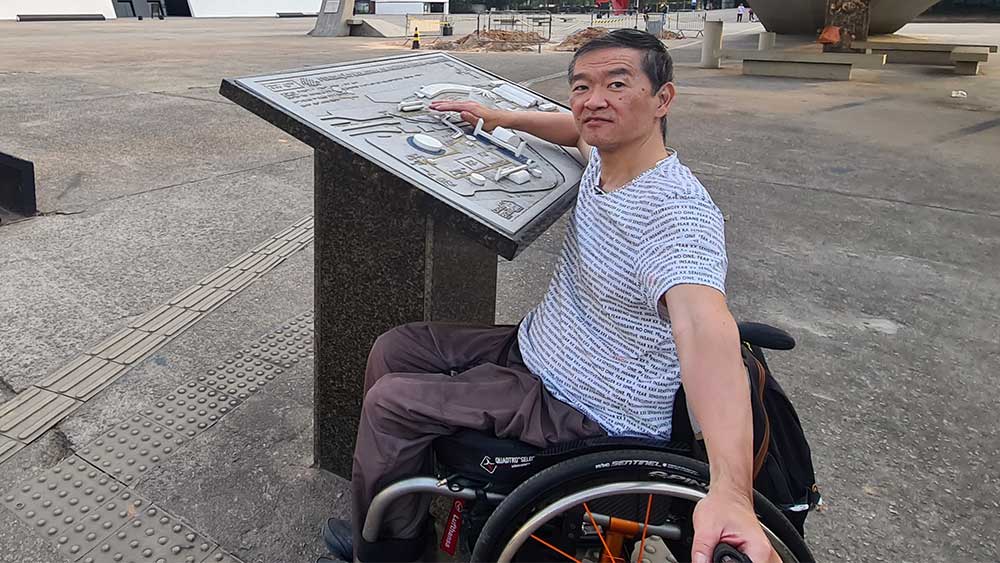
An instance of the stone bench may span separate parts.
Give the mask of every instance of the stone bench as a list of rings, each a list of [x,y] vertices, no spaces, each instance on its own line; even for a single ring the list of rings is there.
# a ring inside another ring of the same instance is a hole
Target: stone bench
[[[981,63],[987,62],[989,57],[990,51],[988,47],[957,47],[951,53],[951,60],[954,65],[954,70],[956,74],[967,75],[978,75],[980,71],[980,67]]]
[[[818,53],[791,51],[778,51],[772,50],[758,51],[750,50],[740,51],[724,50],[722,54],[724,58],[738,58],[743,60],[743,75],[771,76],[795,78],[829,80],[850,80],[855,66],[862,68],[878,68],[885,64],[885,56],[848,53]]]
[[[957,48],[986,48],[992,53],[997,53],[998,45],[965,44],[955,43],[936,43],[909,41],[860,41],[852,43],[852,47],[865,50],[870,53],[887,55],[887,62],[893,64],[915,64],[949,66],[954,65],[950,54]]]
[[[817,63],[834,63],[851,64],[854,68],[869,69],[881,69],[886,63],[886,55],[857,53],[830,53],[802,51],[759,50],[744,49],[725,49],[721,52],[723,59],[738,60],[762,60],[762,55],[769,60],[788,62]]]

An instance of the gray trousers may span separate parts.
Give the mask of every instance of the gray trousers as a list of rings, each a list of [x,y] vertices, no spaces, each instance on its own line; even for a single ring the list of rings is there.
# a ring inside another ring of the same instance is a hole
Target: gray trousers
[[[412,323],[394,329],[377,338],[369,356],[365,378],[365,393],[353,461],[353,525],[356,554],[363,558],[364,547],[360,534],[370,503],[377,492],[395,481],[407,477],[432,474],[432,440],[465,429],[481,430],[503,438],[514,438],[539,447],[605,434],[599,425],[570,406],[554,398],[523,363],[517,345],[517,327],[483,327],[435,323]],[[419,538],[423,532],[431,498],[414,495],[397,500],[388,510],[382,526],[382,537],[400,539]]]

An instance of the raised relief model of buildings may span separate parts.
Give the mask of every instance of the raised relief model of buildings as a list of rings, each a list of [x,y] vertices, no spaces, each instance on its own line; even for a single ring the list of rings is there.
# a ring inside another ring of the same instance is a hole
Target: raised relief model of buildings
[[[445,54],[439,53],[356,63],[238,80],[240,84],[289,112],[348,148],[374,161],[417,186],[511,235],[580,182],[581,165],[569,151],[521,132],[500,128],[486,132],[481,121],[475,125],[464,122],[457,113],[430,111],[430,102],[440,100],[471,100],[487,106],[511,110],[552,112],[567,111],[549,100]],[[342,189],[364,189],[364,186],[343,186]]]

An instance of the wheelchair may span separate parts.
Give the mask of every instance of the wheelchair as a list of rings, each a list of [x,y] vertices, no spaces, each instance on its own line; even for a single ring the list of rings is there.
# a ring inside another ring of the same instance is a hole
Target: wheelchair
[[[539,449],[528,444],[473,430],[466,430],[434,440],[435,474],[403,479],[381,490],[372,501],[361,535],[368,541],[377,541],[384,513],[395,500],[410,494],[438,495],[458,500],[443,532],[469,552],[473,562],[509,562],[674,563],[687,560],[692,549],[694,505],[708,493],[709,470],[697,441],[666,441],[642,438],[598,437]],[[754,508],[765,533],[783,562],[803,562],[815,560],[801,535],[776,506],[754,491]],[[790,349],[795,341],[780,329],[755,323],[740,323],[741,341],[763,348]]]

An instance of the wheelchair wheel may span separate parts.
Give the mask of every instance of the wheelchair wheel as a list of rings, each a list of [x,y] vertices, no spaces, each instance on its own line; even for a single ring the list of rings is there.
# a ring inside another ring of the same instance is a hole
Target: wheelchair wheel
[[[616,563],[633,561],[633,552],[643,550],[643,558],[652,561],[688,561],[694,534],[692,520],[695,503],[708,491],[708,466],[696,460],[659,451],[628,450],[598,452],[559,463],[528,479],[501,502],[484,526],[473,551],[472,562],[549,561],[586,561]],[[810,551],[795,529],[773,504],[755,492],[754,504],[757,515],[778,555],[785,563],[813,561]]]

